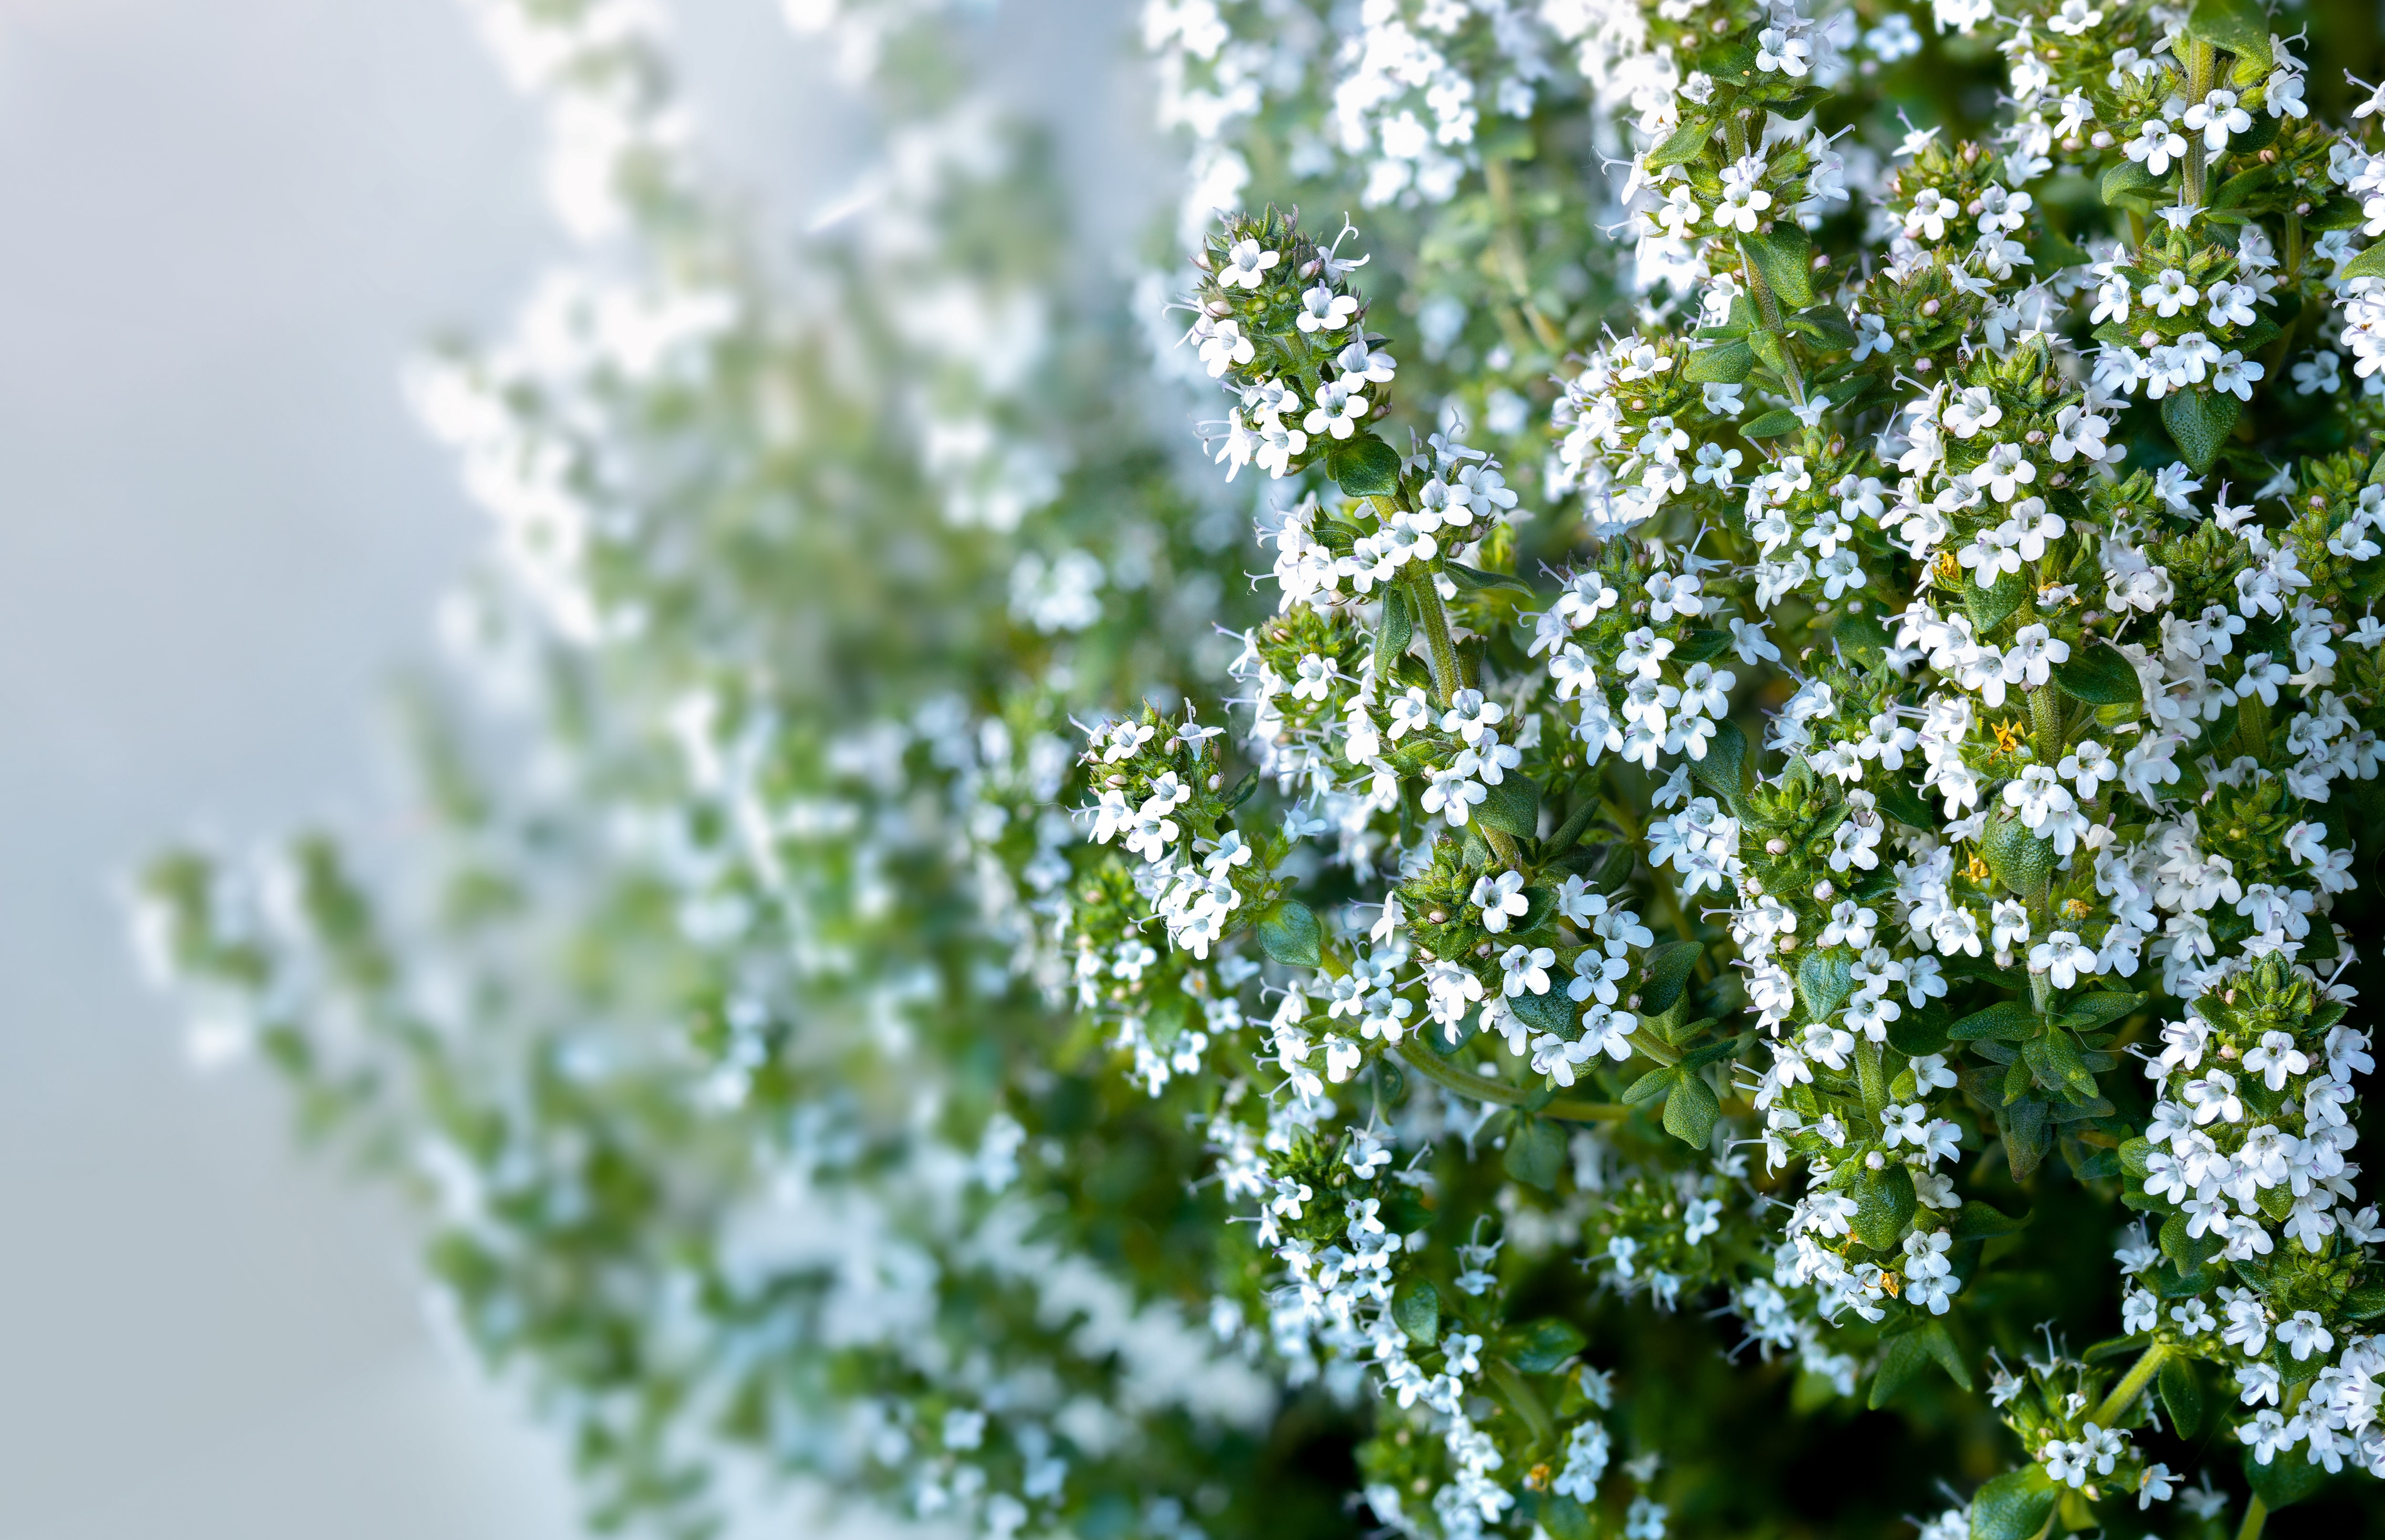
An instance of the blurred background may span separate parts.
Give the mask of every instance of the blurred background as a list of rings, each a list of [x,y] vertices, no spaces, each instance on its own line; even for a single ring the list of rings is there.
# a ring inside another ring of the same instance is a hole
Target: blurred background
[[[313,815],[350,824],[387,805],[374,703],[397,665],[430,655],[433,604],[481,539],[448,463],[407,417],[395,381],[404,356],[443,329],[490,329],[558,246],[542,201],[531,114],[510,95],[455,0],[0,0],[0,1538],[559,1537],[575,1532],[561,1458],[433,1335],[395,1210],[300,1159],[279,1089],[250,1071],[203,1076],[131,962],[113,884],[144,851],[179,833],[246,839]],[[792,231],[835,199],[859,152],[844,98],[766,0],[684,0],[671,8],[707,152]],[[1016,6],[994,31],[1003,94],[1053,120],[1068,170],[1130,229],[1165,191],[1125,8],[1066,0]]]

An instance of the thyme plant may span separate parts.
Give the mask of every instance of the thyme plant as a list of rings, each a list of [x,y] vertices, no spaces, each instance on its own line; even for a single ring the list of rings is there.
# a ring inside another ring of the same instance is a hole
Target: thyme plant
[[[977,97],[940,6],[803,6],[888,125],[869,179],[803,242],[773,241],[704,169],[653,12],[628,0],[477,0],[492,39],[551,116],[557,212],[584,244],[499,342],[427,362],[414,394],[498,525],[495,558],[452,611],[478,704],[421,698],[419,833],[401,851],[309,834],[251,859],[172,851],[142,882],[144,934],[208,1041],[259,1049],[332,1136],[422,1200],[435,1295],[465,1342],[568,1434],[600,1523],[700,1534],[804,1480],[963,1534],[1189,1535],[2209,1535],[2351,1530],[2385,1509],[2385,1272],[2355,1137],[2371,1056],[2355,977],[2375,851],[2385,510],[2385,93],[2333,86],[2328,36],[2247,1],[1797,6],[1733,0],[1153,0],[1140,19],[1184,176],[1129,314],[1024,132]]]

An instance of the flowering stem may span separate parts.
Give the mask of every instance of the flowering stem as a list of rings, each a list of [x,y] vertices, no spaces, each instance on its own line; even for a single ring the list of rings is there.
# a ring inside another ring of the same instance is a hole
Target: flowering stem
[[[1532,1094],[1525,1089],[1468,1072],[1440,1059],[1432,1049],[1412,1040],[1404,1040],[1396,1049],[1401,1058],[1423,1075],[1467,1099],[1516,1107],[1526,1107]],[[1621,1104],[1592,1102],[1559,1097],[1540,1107],[1538,1114],[1562,1121],[1581,1122],[1619,1121],[1629,1116],[1631,1109]]]
[[[2242,1522],[2237,1534],[2237,1540],[2257,1540],[2264,1529],[2267,1511],[2265,1502],[2256,1494],[2251,1499]]]
[[[1493,244],[1503,275],[1515,296],[1517,307],[1539,342],[1554,357],[1564,354],[1564,340],[1531,299],[1528,268],[1522,253],[1515,210],[1509,163],[1505,158],[1493,156],[1485,165],[1486,183],[1499,220]]]
[[[2213,88],[2216,62],[2214,46],[2208,42],[2190,40],[2187,53],[2189,106],[2203,103]],[[2200,130],[2191,130],[2186,137],[2188,148],[2181,163],[2183,196],[2188,207],[2200,207],[2204,200],[2205,179],[2204,153]]]
[[[1858,1037],[1855,1047],[1855,1054],[1860,1089],[1867,1112],[1875,1121],[1879,1120],[1887,1103],[1886,1079],[1883,1074],[1881,1046],[1867,1037]]]
[[[1788,342],[1779,302],[1754,262],[1747,255],[1743,243],[1734,237],[1732,248],[1740,254],[1742,269],[1764,328],[1780,341],[1783,379],[1794,405],[1806,404],[1801,374],[1788,352]],[[1736,113],[1727,119],[1727,137],[1734,159],[1747,155],[1748,139],[1742,120]]]
[[[2148,1348],[2095,1410],[2092,1420],[2101,1427],[2107,1429],[2114,1427],[2146,1387],[2172,1350],[2168,1345],[2157,1342]]]

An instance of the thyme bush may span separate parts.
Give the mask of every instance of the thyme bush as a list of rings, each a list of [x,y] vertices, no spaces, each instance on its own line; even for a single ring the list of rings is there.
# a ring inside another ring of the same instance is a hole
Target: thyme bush
[[[456,611],[491,725],[422,713],[428,838],[379,880],[325,835],[243,861],[174,851],[144,879],[144,934],[211,1034],[266,1052],[311,1115],[424,1198],[432,1278],[466,1339],[571,1434],[599,1521],[702,1533],[799,1476],[982,1534],[1527,1535],[2219,1534],[2348,1533],[2381,1508],[2385,1284],[2356,1132],[2372,1057],[2356,987],[2375,836],[2385,509],[2385,93],[2314,79],[2328,36],[2245,1],[1897,6],[1154,3],[1142,19],[1186,174],[1131,303],[1093,278],[1030,135],[988,115],[931,7],[805,15],[875,87],[891,130],[859,213],[789,254],[751,230],[687,148],[660,34],[639,7],[485,0],[492,32],[555,115],[559,209],[592,243],[498,343],[427,363],[416,394],[500,524],[499,557]],[[1199,458],[1175,421],[1186,386],[1215,394]]]

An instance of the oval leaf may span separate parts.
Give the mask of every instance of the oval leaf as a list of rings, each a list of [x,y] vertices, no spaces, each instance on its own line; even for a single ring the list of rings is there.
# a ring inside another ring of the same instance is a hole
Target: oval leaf
[[[1663,1123],[1667,1132],[1693,1148],[1705,1149],[1719,1111],[1717,1099],[1701,1075],[1689,1072],[1676,1072],[1678,1077],[1664,1112]]]
[[[2054,668],[2054,682],[2065,694],[2093,705],[2134,704],[2142,697],[2134,665],[2106,643],[2095,642],[2073,649],[2071,658]]]
[[[1271,959],[1293,967],[1317,967],[1321,962],[1321,930],[1312,911],[1299,900],[1285,899],[1271,906],[1260,918],[1255,928],[1262,948]]]
[[[1703,948],[1696,943],[1687,940],[1668,942],[1650,950],[1645,955],[1643,981],[1639,991],[1641,1013],[1651,1016],[1661,1015],[1679,1000]]]

